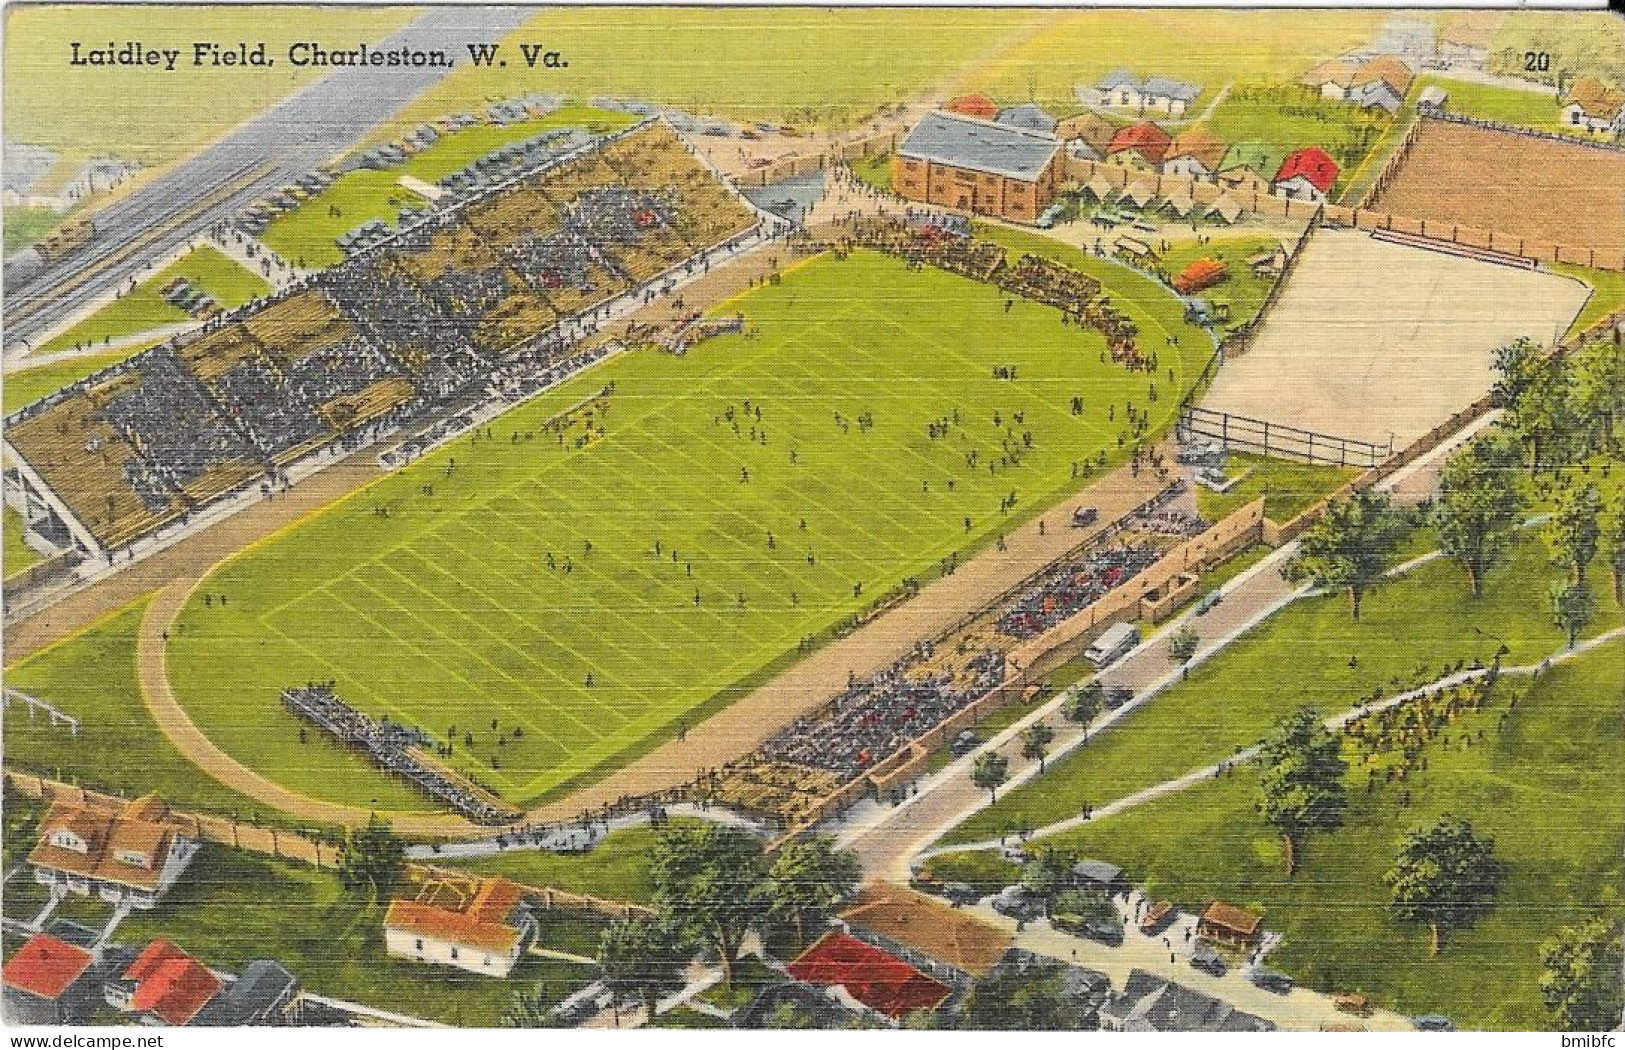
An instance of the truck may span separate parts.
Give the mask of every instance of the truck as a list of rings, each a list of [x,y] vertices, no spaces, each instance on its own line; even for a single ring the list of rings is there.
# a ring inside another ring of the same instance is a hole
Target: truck
[[[1097,669],[1103,668],[1119,659],[1140,643],[1140,635],[1137,626],[1126,623],[1112,626],[1103,633],[1085,650],[1084,655]]]

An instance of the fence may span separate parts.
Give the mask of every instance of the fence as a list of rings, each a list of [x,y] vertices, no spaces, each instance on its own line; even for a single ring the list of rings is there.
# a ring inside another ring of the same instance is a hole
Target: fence
[[[1393,454],[1392,442],[1381,445],[1357,439],[1327,434],[1198,406],[1189,406],[1182,412],[1176,431],[1180,441],[1203,438],[1219,442],[1226,448],[1315,464],[1320,463],[1373,468]]]
[[[1625,144],[1604,139],[1590,138],[1545,131],[1446,111],[1433,115],[1431,119],[1460,124],[1532,138],[1538,138],[1570,145],[1584,146],[1607,151],[1625,153]]]

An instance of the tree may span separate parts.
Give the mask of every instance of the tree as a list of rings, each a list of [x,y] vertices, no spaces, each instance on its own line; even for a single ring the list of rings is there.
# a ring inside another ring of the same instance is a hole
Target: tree
[[[1348,765],[1340,756],[1340,739],[1327,730],[1315,708],[1304,706],[1278,723],[1262,744],[1258,761],[1262,768],[1258,809],[1265,821],[1282,835],[1288,879],[1295,874],[1303,844],[1309,835],[1340,828],[1348,799],[1343,779]]]
[[[997,788],[1004,783],[1008,775],[1008,761],[1003,755],[990,751],[979,755],[973,763],[971,775],[972,782],[979,787],[990,791],[990,800],[995,801]]]
[[[1540,346],[1526,337],[1522,337],[1496,350],[1493,365],[1496,377],[1491,390],[1492,403],[1498,408],[1506,409],[1515,405],[1532,384],[1542,367]]]
[[[1020,879],[1023,887],[1033,895],[1047,902],[1071,882],[1072,855],[1053,849],[1038,850],[1022,866]]]
[[[339,876],[344,885],[353,891],[366,890],[379,902],[390,896],[404,867],[405,855],[404,844],[393,832],[389,821],[373,813],[364,827],[349,830],[339,847],[337,860]]]
[[[1576,401],[1574,368],[1566,357],[1559,356],[1543,360],[1540,367],[1531,373],[1518,395],[1504,410],[1503,422],[1527,453],[1527,465],[1530,476],[1535,476],[1544,467],[1557,466],[1577,443],[1576,438],[1584,432],[1586,422]]]
[[[1195,655],[1200,645],[1200,637],[1195,630],[1187,626],[1174,633],[1169,640],[1168,650],[1170,662],[1176,665],[1181,665],[1189,662]]]
[[[683,985],[683,970],[690,954],[689,945],[681,930],[653,919],[639,919],[613,923],[602,931],[599,947],[599,965],[604,984],[619,998],[637,997],[644,1003],[652,1020],[655,1015],[659,998]]]
[[[1616,495],[1609,522],[1603,532],[1604,553],[1610,570],[1613,594],[1616,603],[1625,603],[1625,489],[1621,489]]]
[[[1298,554],[1289,562],[1284,572],[1288,579],[1297,582],[1308,579],[1317,587],[1343,589],[1350,597],[1352,619],[1358,621],[1363,598],[1387,570],[1390,557],[1404,530],[1402,518],[1393,512],[1387,497],[1369,490],[1362,490],[1346,500],[1329,504],[1322,518],[1302,535]]]
[[[651,858],[651,873],[657,907],[682,931],[712,947],[719,957],[728,986],[732,988],[734,968],[741,943],[763,910],[765,862],[761,843],[747,831],[733,827],[706,824],[700,825],[668,825],[660,830]]]
[[[1595,421],[1597,435],[1605,447],[1613,444],[1617,422],[1625,412],[1625,345],[1611,338],[1599,338],[1584,345],[1576,355],[1576,390],[1579,409],[1584,416]]]
[[[1039,762],[1040,774],[1044,771],[1050,743],[1055,739],[1054,729],[1044,722],[1038,722],[1027,728],[1021,735],[1023,757]]]
[[[1086,726],[1101,714],[1104,708],[1104,688],[1098,679],[1091,679],[1088,683],[1073,691],[1065,702],[1063,708],[1063,715],[1072,723]]]
[[[1588,584],[1583,583],[1555,584],[1550,593],[1553,622],[1565,632],[1569,649],[1574,649],[1579,634],[1591,621],[1595,608],[1595,598]]]
[[[1466,571],[1474,598],[1482,597],[1485,574],[1502,562],[1512,545],[1523,501],[1511,475],[1517,470],[1516,452],[1497,442],[1481,439],[1448,461],[1441,472],[1434,512],[1441,550]]]
[[[1085,1006],[1066,992],[1064,966],[1058,961],[1044,960],[1025,965],[1002,965],[974,982],[961,1011],[959,1025],[961,1029],[1031,1031],[1077,1030],[1087,1026]]]
[[[1391,909],[1401,921],[1425,924],[1430,932],[1430,953],[1436,956],[1440,951],[1443,932],[1469,927],[1490,910],[1504,878],[1504,867],[1494,855],[1492,838],[1477,836],[1468,820],[1445,814],[1431,827],[1413,830],[1402,839],[1394,867],[1384,876],[1391,893]]]
[[[1552,553],[1554,562],[1568,570],[1571,581],[1577,584],[1586,584],[1587,567],[1597,553],[1602,531],[1600,521],[1602,507],[1600,494],[1595,484],[1589,483],[1569,491],[1560,499],[1556,509],[1544,531],[1544,537]]]
[[[1572,1031],[1604,1031],[1616,1027],[1625,1004],[1620,977],[1625,960],[1619,927],[1600,916],[1580,926],[1563,928],[1541,946],[1543,973],[1539,982],[1542,998],[1560,1028]]]
[[[770,915],[778,921],[791,923],[799,945],[805,943],[807,926],[824,922],[832,910],[855,893],[861,877],[861,867],[852,852],[836,849],[832,838],[824,834],[792,840],[781,847],[767,872],[765,890]]]

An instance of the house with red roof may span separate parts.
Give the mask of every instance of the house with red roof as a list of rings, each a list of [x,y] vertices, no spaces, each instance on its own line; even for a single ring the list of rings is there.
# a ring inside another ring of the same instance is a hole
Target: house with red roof
[[[1307,147],[1288,154],[1273,180],[1273,190],[1277,195],[1303,201],[1324,202],[1332,190],[1340,171],[1339,165],[1324,151],[1316,147]]]
[[[3,998],[6,1019],[15,1024],[43,1025],[80,1024],[88,1020],[98,998],[99,987],[95,978],[95,956],[89,951],[48,934],[37,934],[6,960],[3,969]]]
[[[401,896],[392,902],[384,918],[385,946],[390,954],[413,960],[453,966],[480,974],[498,977],[508,976],[540,928],[536,918],[519,885],[502,878],[481,878],[434,871],[410,877]]]
[[[788,965],[787,969],[792,977],[811,984],[839,987],[857,1002],[892,1019],[898,1019],[909,1013],[936,1008],[953,993],[950,987],[929,977],[899,957],[845,933],[830,931]]]
[[[1159,170],[1172,144],[1172,137],[1157,124],[1150,121],[1143,121],[1118,130],[1106,148],[1108,163],[1137,169]]]
[[[122,1011],[138,1015],[143,1023],[176,1027],[189,1025],[224,986],[222,980],[200,962],[167,940],[160,938],[151,942],[119,976],[104,986],[104,998],[108,1004]]]
[[[994,120],[1000,112],[998,105],[984,94],[969,94],[954,98],[944,107],[946,111],[985,120]]]

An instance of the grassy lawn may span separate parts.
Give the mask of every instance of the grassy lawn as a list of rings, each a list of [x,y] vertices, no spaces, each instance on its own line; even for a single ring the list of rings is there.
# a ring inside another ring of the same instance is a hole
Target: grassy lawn
[[[1304,598],[1276,614],[1168,690],[1078,750],[1051,764],[1046,775],[1008,793],[949,833],[944,842],[970,842],[1076,815],[1086,802],[1098,806],[1214,762],[1256,742],[1276,720],[1302,704],[1312,704],[1328,715],[1348,709],[1379,688],[1386,695],[1438,677],[1445,666],[1477,658],[1489,663],[1502,638],[1509,647],[1508,665],[1536,662],[1563,646],[1563,635],[1549,620],[1545,591],[1552,574],[1543,544],[1527,534],[1517,548],[1513,562],[1489,577],[1483,599],[1473,600],[1458,568],[1442,559],[1418,568],[1368,594],[1359,624],[1351,620],[1343,595]],[[1608,593],[1599,593],[1597,614],[1587,637],[1621,624],[1621,610]]]
[[[49,208],[18,206],[7,206],[3,213],[3,250],[8,254],[33,244],[65,220],[71,212],[61,213]]]
[[[626,114],[580,106],[567,106],[543,118],[507,125],[480,125],[443,137],[396,168],[385,170],[357,169],[340,176],[326,190],[273,220],[259,238],[270,248],[299,267],[324,267],[340,261],[344,255],[334,243],[335,238],[369,220],[379,219],[393,225],[404,207],[420,207],[427,202],[398,183],[402,176],[412,176],[431,184],[500,147],[557,128],[578,127],[598,133],[619,130],[638,119]]]
[[[191,319],[188,313],[164,300],[159,291],[177,277],[184,277],[195,287],[204,290],[226,310],[267,294],[271,290],[268,283],[213,247],[204,244],[137,286],[134,291],[111,303],[40,346],[35,353],[50,353],[82,346],[88,347]]]
[[[382,922],[385,906],[345,891],[334,872],[232,851],[207,845],[177,887],[154,911],[132,915],[118,930],[118,939],[135,944],[162,935],[211,965],[231,970],[254,958],[273,957],[287,966],[310,992],[459,1026],[495,1027],[516,993],[530,994],[543,985],[554,1002],[596,977],[596,966],[525,956],[510,977],[501,979],[389,956],[384,951]],[[543,946],[549,946],[544,922]]]
[[[964,883],[985,894],[993,894],[1020,879],[1020,866],[1004,859],[994,850],[947,854],[929,859],[922,864],[922,873],[946,883]]]
[[[469,860],[447,860],[446,865],[481,874],[501,875],[524,884],[548,887],[615,900],[646,902],[653,900],[654,889],[650,877],[651,852],[657,839],[657,832],[646,824],[616,830],[587,853],[568,855],[535,850],[520,850]]]
[[[1163,258],[1159,266],[1172,278],[1198,259],[1212,258],[1228,266],[1228,276],[1225,281],[1194,294],[1214,304],[1228,306],[1230,311],[1230,328],[1237,328],[1250,323],[1257,315],[1274,281],[1257,275],[1246,261],[1251,257],[1281,247],[1281,240],[1277,237],[1215,237],[1208,244],[1177,243]]]
[[[1193,104],[1193,115],[1205,107],[1224,84],[1252,80],[1289,80],[1326,58],[1365,44],[1381,17],[1366,11],[1224,11],[1206,10],[1103,10],[1057,13],[1040,28],[962,73],[956,90],[983,92],[1012,103],[1034,99],[1060,117],[1082,109],[1073,93],[1076,84],[1092,85],[1117,68],[1126,68],[1139,77],[1159,75],[1195,83],[1204,92]]]
[[[1045,507],[1075,487],[1070,464],[1099,450],[1122,462],[1107,405],[1145,398],[1146,378],[1104,361],[1098,334],[1061,324],[1054,309],[1022,301],[1009,313],[994,288],[867,252],[844,261],[821,257],[719,309],[744,312],[761,335],[720,337],[679,358],[653,352],[623,356],[517,409],[495,425],[495,440],[461,440],[227,563],[202,588],[230,605],[191,603],[169,648],[169,670],[183,704],[215,741],[239,759],[313,795],[354,802],[375,798],[381,778],[361,759],[294,743],[299,727],[275,700],[287,683],[335,678],[338,692],[364,710],[457,736],[452,762],[518,803],[552,795],[617,766],[732,698],[807,636],[824,632],[906,579],[934,573],[949,552],[969,550],[1008,526],[999,504],[1015,489],[1022,509]],[[1178,354],[1162,353],[1176,380],[1150,408],[1153,433],[1165,429],[1205,350],[1167,290],[1125,269],[1096,265],[1114,299],[1159,349],[1171,330],[1186,336]],[[578,448],[579,420],[555,438],[547,421],[614,383],[601,433]],[[1033,435],[1018,465],[987,467],[986,450]],[[961,423],[938,441],[926,437],[927,424],[959,413]],[[1072,393],[1087,393],[1089,412],[1070,415]],[[1015,382],[991,377],[1001,364],[1017,368]]]
[[[135,676],[136,629],[147,604],[145,598],[82,633],[6,669],[6,684],[35,696],[82,720],[77,738],[63,725],[52,727],[44,716],[29,719],[22,708],[12,708],[3,723],[7,766],[100,789],[135,794],[154,791],[173,804],[281,824],[275,814],[252,799],[220,785],[204,775],[165,738],[145,706]],[[366,783],[382,804],[397,808],[423,808],[415,795],[398,782],[374,775]],[[310,733],[310,751],[338,750]]]
[[[1608,271],[1567,264],[1548,264],[1548,268],[1557,273],[1577,279],[1591,287],[1594,291],[1569,329],[1567,336],[1571,337],[1595,324],[1605,317],[1625,306],[1625,272]]]
[[[37,401],[71,384],[122,361],[156,344],[156,342],[100,353],[77,356],[68,360],[6,373],[3,382],[3,412],[9,414]]]
[[[1252,767],[1050,840],[1061,846],[1122,865],[1153,894],[1197,910],[1216,897],[1263,910],[1266,927],[1286,937],[1269,964],[1322,991],[1359,991],[1402,1013],[1445,1012],[1463,1028],[1542,1030],[1552,1023],[1540,1003],[1538,946],[1559,926],[1580,922],[1599,910],[1623,916],[1625,814],[1618,802],[1618,785],[1625,776],[1625,733],[1618,677],[1625,646],[1615,642],[1550,672],[1543,680],[1508,679],[1488,710],[1461,718],[1447,730],[1453,742],[1482,729],[1486,742],[1467,749],[1436,743],[1427,750],[1428,769],[1410,780],[1411,802],[1406,807],[1392,785],[1367,794],[1364,774],[1350,774],[1350,808],[1343,830],[1309,842],[1304,866],[1293,882],[1285,881],[1280,841],[1262,825],[1253,809],[1257,777]],[[1383,880],[1402,833],[1448,812],[1468,817],[1479,832],[1494,835],[1497,855],[1509,865],[1509,878],[1495,911],[1478,928],[1449,937],[1441,957],[1429,958],[1426,929],[1396,923],[1388,914]],[[1509,695],[1524,694],[1499,728]]]
[[[1575,129],[1566,127],[1560,122],[1559,104],[1552,89],[1542,88],[1527,91],[1504,86],[1456,79],[1435,75],[1426,75],[1419,78],[1422,87],[1437,86],[1449,93],[1446,108],[1450,113],[1561,134],[1573,134]]]
[[[890,151],[855,160],[849,163],[853,173],[861,180],[874,188],[887,193],[892,192],[892,162],[893,156]]]
[[[20,513],[9,506],[4,506],[3,513],[3,529],[0,533],[3,537],[3,574],[8,577],[40,561],[42,557],[24,542],[23,535],[26,529],[26,522]]]
[[[5,51],[6,136],[12,140],[51,147],[61,159],[46,181],[62,182],[93,156],[115,155],[153,168],[190,154],[327,71],[319,68],[296,68],[286,60],[286,46],[295,41],[380,41],[414,16],[409,7],[364,8],[354,11],[309,6],[209,7],[190,12],[185,20],[175,20],[158,8],[100,4],[92,9],[36,6],[7,13]],[[193,41],[266,41],[268,55],[280,58],[273,67],[246,71],[240,67],[187,66],[172,73],[140,67],[72,67],[67,60],[74,40],[91,47],[111,41],[138,40],[144,49],[180,48],[183,62],[190,63]],[[184,77],[185,89],[177,92],[176,77]]]
[[[463,64],[408,106],[395,123],[398,128],[451,112],[484,107],[486,99],[539,90],[584,99],[602,95],[634,98],[734,120],[789,122],[801,126],[854,127],[879,106],[906,101],[925,91],[1039,17],[1030,11],[802,8],[781,11],[717,8],[558,8],[537,12],[503,44],[507,68],[479,68]],[[565,51],[570,65],[539,76],[518,57],[518,44],[544,41]]]
[[[1315,145],[1330,154],[1341,166],[1340,183],[1345,182],[1387,129],[1392,119],[1380,111],[1365,111],[1354,105],[1320,97],[1313,89],[1293,84],[1239,84],[1227,99],[1217,106],[1202,126],[1227,142],[1265,142],[1289,151]]]
[[[1227,473],[1232,475],[1246,473],[1242,480],[1222,494],[1198,485],[1195,490],[1199,511],[1205,519],[1216,521],[1261,497],[1265,499],[1266,516],[1280,524],[1287,521],[1362,473],[1361,468],[1309,465],[1265,456],[1232,452],[1227,461]]]

